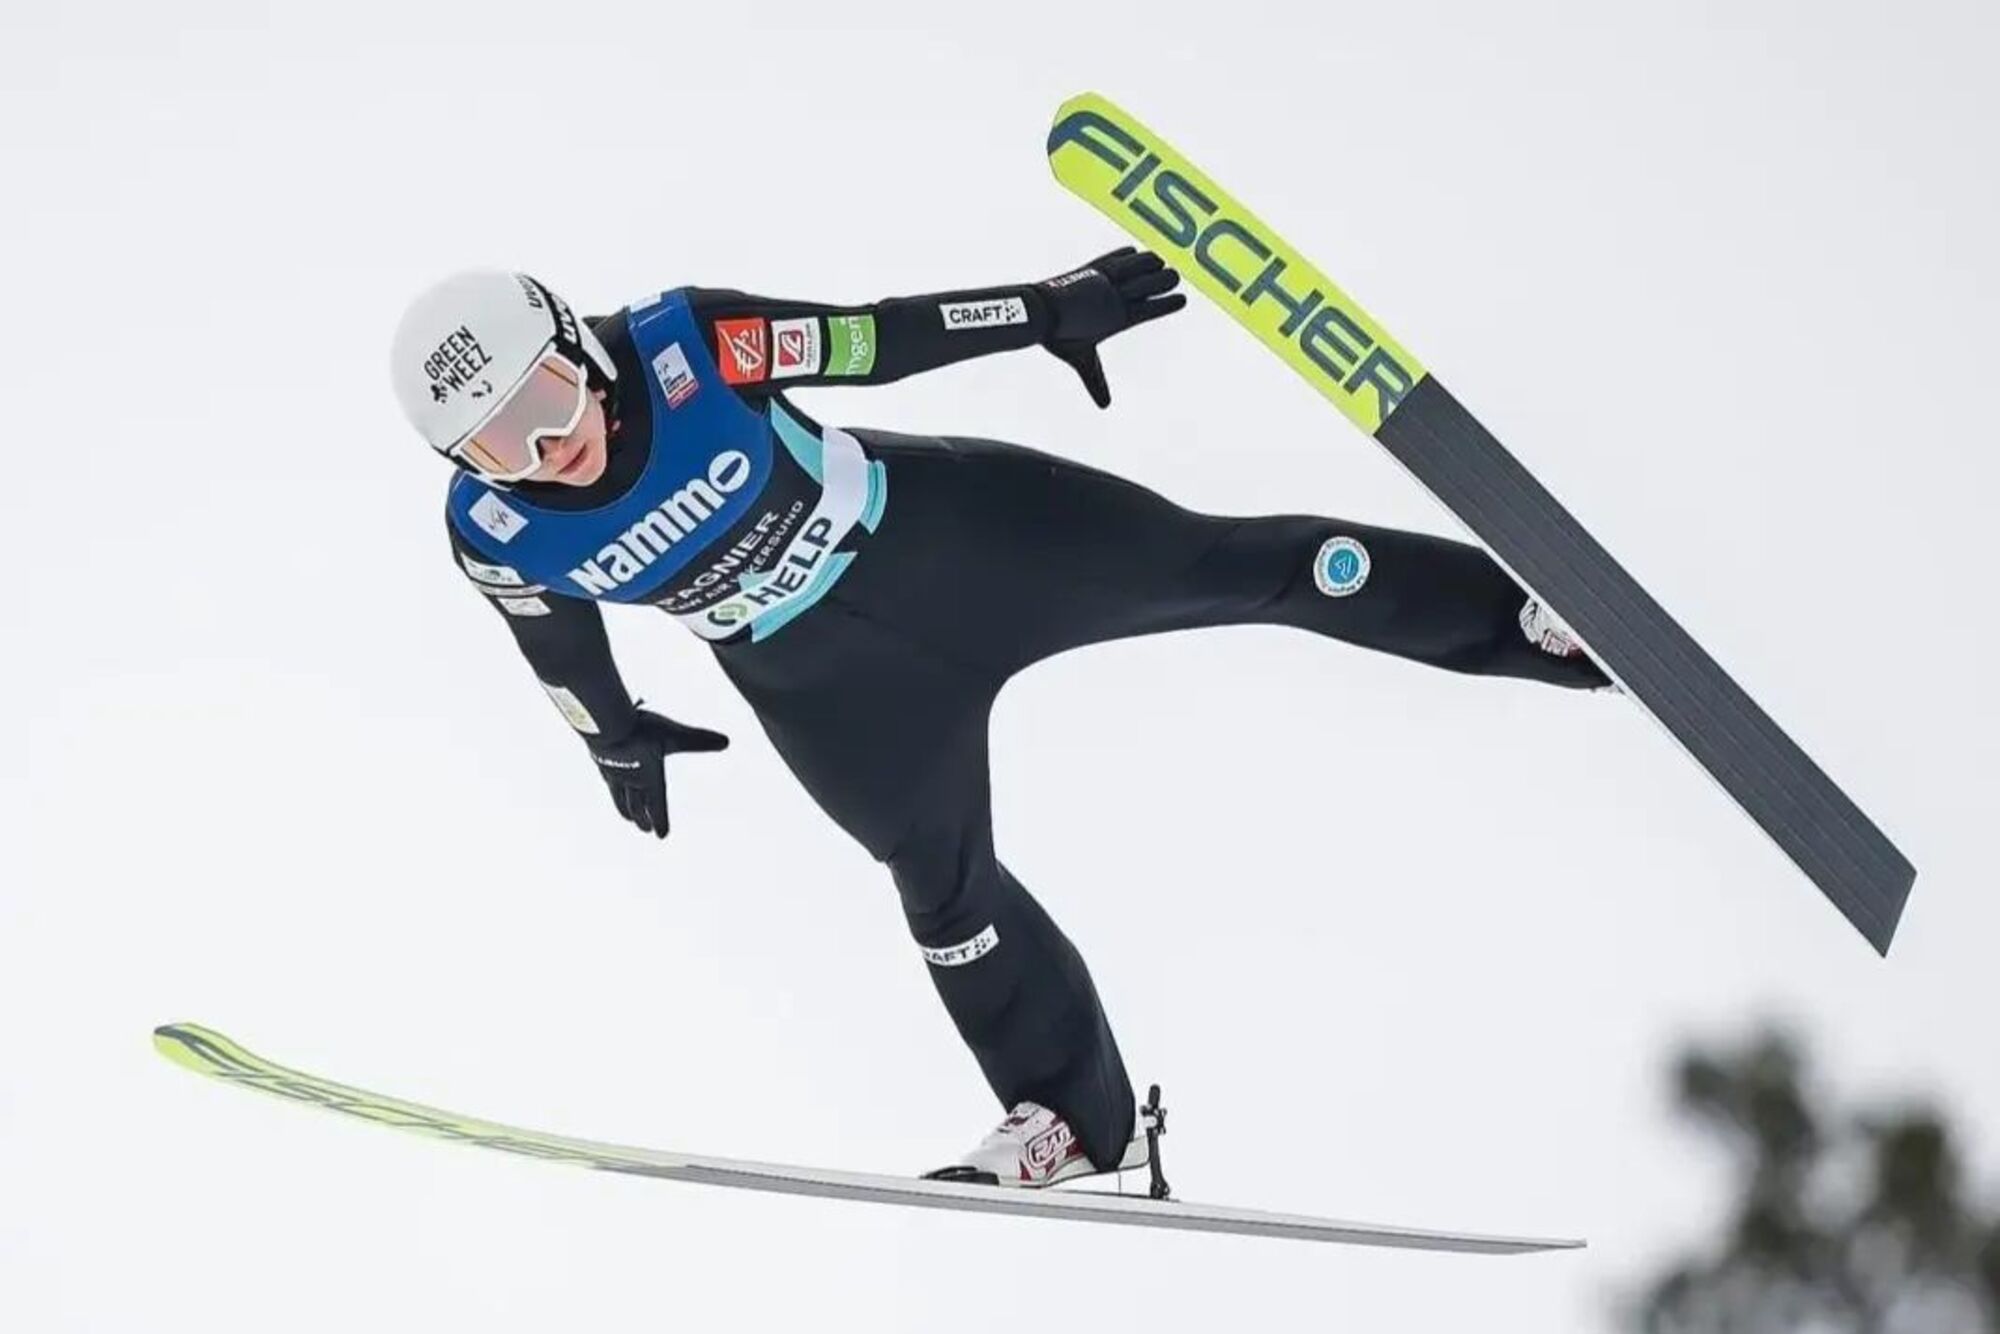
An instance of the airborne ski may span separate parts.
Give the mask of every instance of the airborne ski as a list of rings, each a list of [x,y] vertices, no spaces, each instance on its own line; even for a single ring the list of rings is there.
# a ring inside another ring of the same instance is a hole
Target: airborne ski
[[[218,1033],[194,1024],[168,1024],[153,1031],[155,1049],[175,1064],[222,1081],[438,1139],[610,1172],[761,1191],[937,1209],[1062,1219],[1107,1224],[1447,1252],[1506,1254],[1579,1248],[1582,1241],[1496,1236],[1352,1223],[1321,1218],[1071,1189],[1024,1189],[771,1164],[590,1141],[499,1124],[349,1086],[265,1060]]]
[[[1063,103],[1045,144],[1057,180],[1162,256],[1375,439],[1452,513],[1525,590],[1560,617],[1609,676],[1683,747],[1880,952],[1887,953],[1916,874],[1913,866],[1877,827],[1497,440],[1404,348],[1321,272],[1201,171],[1129,114],[1094,93]]]

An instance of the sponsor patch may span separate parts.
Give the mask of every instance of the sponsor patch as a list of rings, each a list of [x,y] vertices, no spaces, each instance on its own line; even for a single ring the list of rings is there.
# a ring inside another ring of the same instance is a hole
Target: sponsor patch
[[[772,379],[813,375],[819,372],[822,362],[822,341],[818,319],[814,317],[773,320],[770,325],[773,358],[771,372]]]
[[[566,687],[542,682],[544,689],[569,724],[578,732],[587,735],[597,735],[601,730],[597,722],[579,698]]]
[[[508,566],[487,564],[461,553],[461,565],[475,581],[486,585],[513,588],[525,587],[525,581],[517,571]]]
[[[568,577],[585,594],[598,598],[633,580],[726,505],[727,499],[749,483],[756,470],[749,456],[739,450],[727,450],[711,458],[705,474],[691,478],[589,558],[569,571]]]
[[[725,381],[732,384],[740,384],[764,381],[768,373],[767,322],[760,318],[719,320],[715,325],[717,344],[717,360]]]
[[[697,391],[698,381],[680,344],[674,341],[653,358],[652,367],[669,408],[677,408]]]
[[[526,597],[496,597],[495,601],[510,615],[520,617],[539,617],[551,614],[551,608],[545,600],[536,596]]]
[[[1323,595],[1330,597],[1345,597],[1357,592],[1366,584],[1371,568],[1371,560],[1365,548],[1357,539],[1339,535],[1324,542],[1314,557],[1313,574],[1316,586]]]
[[[956,967],[968,964],[984,956],[997,947],[999,940],[996,928],[990,924],[977,935],[960,943],[942,948],[920,947],[926,962],[938,967]]]
[[[1029,319],[1025,301],[1019,296],[981,301],[953,302],[940,303],[939,311],[947,330],[967,330],[1026,324]]]
[[[870,313],[827,316],[828,343],[826,357],[827,374],[839,377],[864,376],[870,374],[875,366],[877,346],[875,320]]]
[[[576,322],[573,313],[566,303],[552,293],[548,293],[554,313],[557,319],[560,336],[569,344],[574,345],[579,341]]]
[[[470,508],[470,516],[479,527],[498,542],[505,544],[527,526],[527,519],[508,505],[495,493],[487,491]]]
[[[423,368],[430,383],[430,394],[434,402],[443,404],[456,392],[467,391],[475,400],[493,393],[492,381],[484,374],[492,359],[467,325],[461,325],[444,337],[424,360]]]
[[[826,427],[821,440],[822,490],[809,512],[800,499],[781,512],[767,512],[763,521],[723,553],[712,554],[708,568],[693,579],[697,591],[704,579],[712,579],[709,592],[686,597],[676,593],[670,612],[699,637],[713,642],[742,632],[747,624],[753,639],[765,639],[814,605],[844,573],[855,554],[837,550],[846,534],[881,509],[881,464],[867,458],[860,444],[848,432]],[[783,433],[796,425],[779,409],[770,414]],[[683,571],[682,593],[689,588]]]

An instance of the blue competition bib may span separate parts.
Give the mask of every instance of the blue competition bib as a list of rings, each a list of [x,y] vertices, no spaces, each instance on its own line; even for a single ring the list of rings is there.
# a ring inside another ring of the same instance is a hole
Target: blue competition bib
[[[836,430],[814,435],[774,395],[767,414],[747,402],[724,380],[682,291],[630,312],[628,325],[642,383],[620,385],[621,396],[644,392],[650,405],[651,441],[646,467],[622,497],[600,508],[578,511],[547,509],[514,492],[461,473],[452,486],[447,506],[453,525],[471,546],[552,591],[594,599],[658,604],[707,639],[721,639],[749,630],[761,639],[822,597],[853,556],[833,550],[857,523],[872,530],[882,511],[886,480],[880,463],[867,461],[854,438]]]

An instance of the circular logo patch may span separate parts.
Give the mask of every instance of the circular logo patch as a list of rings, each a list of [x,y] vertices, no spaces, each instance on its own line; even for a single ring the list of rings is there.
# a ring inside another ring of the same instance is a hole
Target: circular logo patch
[[[1313,573],[1316,586],[1323,595],[1330,597],[1344,597],[1354,594],[1366,584],[1371,568],[1371,560],[1365,548],[1358,540],[1343,535],[1326,540],[1318,550],[1313,563]]]

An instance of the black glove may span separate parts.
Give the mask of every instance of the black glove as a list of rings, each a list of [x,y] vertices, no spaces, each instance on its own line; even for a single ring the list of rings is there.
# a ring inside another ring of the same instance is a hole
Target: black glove
[[[1093,401],[1102,409],[1110,405],[1110,394],[1097,347],[1102,340],[1136,325],[1177,311],[1187,303],[1185,294],[1172,292],[1180,277],[1156,255],[1127,246],[1100,257],[1083,267],[1036,285],[1050,308],[1051,326],[1043,345],[1078,373]]]
[[[635,727],[618,741],[609,743],[594,737],[585,738],[621,816],[663,840],[669,831],[664,758],[673,753],[719,751],[729,746],[728,738],[721,733],[685,725],[649,711],[639,710]]]

